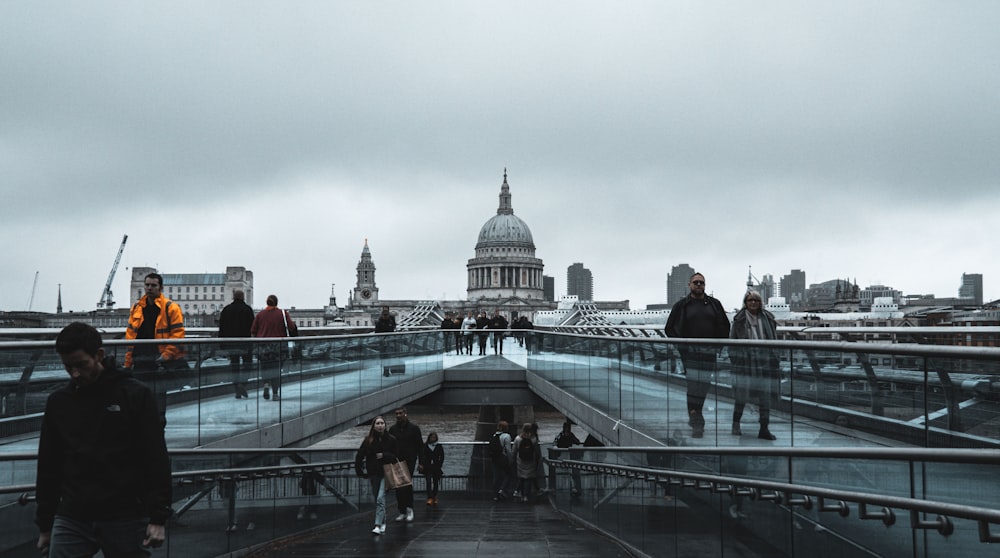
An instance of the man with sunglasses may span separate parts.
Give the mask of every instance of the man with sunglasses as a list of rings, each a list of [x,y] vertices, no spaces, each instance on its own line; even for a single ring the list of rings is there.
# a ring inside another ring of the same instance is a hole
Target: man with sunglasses
[[[717,299],[705,293],[705,279],[702,273],[694,273],[689,280],[690,293],[673,305],[665,326],[666,337],[695,338],[715,338],[724,339],[729,337],[730,323],[721,302]],[[687,379],[687,410],[693,438],[700,438],[704,436],[705,420],[703,413],[704,401],[711,388],[712,377],[716,370],[716,363],[719,346],[680,345],[678,349]]]

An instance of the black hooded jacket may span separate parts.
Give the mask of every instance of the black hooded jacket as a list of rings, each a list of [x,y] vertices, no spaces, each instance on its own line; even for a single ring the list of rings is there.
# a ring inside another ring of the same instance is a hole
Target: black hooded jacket
[[[376,432],[370,444],[366,436],[356,455],[355,462],[355,468],[357,475],[366,478],[373,476],[383,476],[382,466],[388,464],[396,462],[396,439],[386,431],[380,434]],[[382,453],[382,459],[376,457],[377,453]]]
[[[47,401],[40,434],[36,486],[37,501],[36,522],[42,532],[50,531],[56,514],[83,521],[114,520],[149,518],[149,523],[163,525],[171,515],[171,474],[161,418],[151,391],[127,372],[117,369],[113,358],[109,357],[102,362],[104,369],[95,382],[81,386],[74,381],[50,395]]]

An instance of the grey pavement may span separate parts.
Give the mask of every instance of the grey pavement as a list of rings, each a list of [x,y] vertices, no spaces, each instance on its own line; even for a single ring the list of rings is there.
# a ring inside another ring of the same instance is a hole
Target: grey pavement
[[[493,502],[479,498],[466,498],[454,493],[442,493],[439,506],[431,508],[418,500],[414,522],[393,522],[394,506],[389,506],[390,514],[386,534],[372,535],[373,513],[369,511],[315,530],[308,534],[275,542],[251,554],[254,558],[277,557],[319,557],[342,556],[365,557],[444,557],[463,558],[486,557],[538,557],[611,558],[631,555],[611,539],[567,520],[544,499],[534,503]]]

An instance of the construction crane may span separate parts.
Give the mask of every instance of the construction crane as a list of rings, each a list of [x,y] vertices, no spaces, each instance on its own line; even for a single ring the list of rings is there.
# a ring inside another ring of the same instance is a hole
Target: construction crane
[[[26,310],[30,312],[32,308],[34,296],[36,291],[39,274],[40,272],[36,271],[30,297]]]
[[[123,252],[127,241],[127,233],[123,237],[123,238],[119,249],[102,294],[100,300],[97,304],[97,309],[103,309],[112,310],[114,306],[114,302],[111,287]]]

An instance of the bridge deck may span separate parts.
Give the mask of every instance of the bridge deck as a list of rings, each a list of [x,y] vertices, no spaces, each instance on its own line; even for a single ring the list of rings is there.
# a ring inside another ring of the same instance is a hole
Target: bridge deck
[[[609,558],[631,555],[610,539],[566,519],[543,498],[534,503],[492,502],[452,493],[442,494],[437,508],[428,508],[418,500],[413,524],[389,522],[385,535],[371,535],[372,512],[365,513],[315,529],[311,533],[271,544],[249,555],[254,558],[351,556],[356,557],[481,557],[552,557]],[[727,541],[723,550],[716,536],[686,536],[683,548],[693,556],[712,556],[724,551],[725,556],[742,556],[750,558],[764,556],[734,537]],[[650,518],[638,517],[622,519],[640,525]],[[391,495],[387,502],[390,514],[395,512]]]

